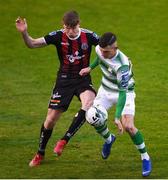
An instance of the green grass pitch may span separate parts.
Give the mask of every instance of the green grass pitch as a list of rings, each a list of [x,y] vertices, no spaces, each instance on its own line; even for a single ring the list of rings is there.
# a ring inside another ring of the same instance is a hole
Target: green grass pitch
[[[61,138],[81,104],[75,97],[68,111],[64,113],[56,126],[47,147],[45,160],[43,164],[36,168],[29,168],[28,163],[34,155],[38,147],[39,130],[46,115],[48,102],[59,64],[54,47],[50,46],[45,48],[31,50],[26,47],[15,27],[15,19],[19,16],[26,17],[28,24],[28,31],[32,37],[40,37],[45,35],[54,30],[61,28],[61,19],[64,12],[71,9],[75,9],[80,13],[81,21],[81,27],[87,28],[96,32],[100,35],[107,31],[111,31],[118,35],[119,48],[129,56],[133,64],[134,76],[136,83],[136,111],[135,124],[140,129],[144,136],[148,151],[151,156],[153,165],[153,171],[149,178],[158,179],[168,178],[168,135],[167,131],[168,127],[168,68],[167,64],[168,56],[167,46],[168,38],[167,34],[168,30],[168,15],[167,11],[168,4],[168,0],[99,0],[95,1],[91,0],[78,1],[72,0],[64,0],[60,1],[56,0],[1,0],[0,5],[0,22],[1,26],[0,31],[0,139],[0,178],[38,178],[42,179],[53,178],[71,178],[90,179],[134,178],[138,179],[142,178],[140,156],[126,133],[122,136],[118,137],[111,154],[108,160],[102,160],[100,154],[103,141],[90,125],[85,124],[67,146],[63,154],[60,158],[56,158],[53,153],[53,148],[57,140]],[[92,74],[94,86],[98,89],[101,76],[101,71],[97,68]],[[109,126],[111,131],[118,133],[113,123],[114,109],[109,112]],[[96,54],[93,49],[92,60]]]

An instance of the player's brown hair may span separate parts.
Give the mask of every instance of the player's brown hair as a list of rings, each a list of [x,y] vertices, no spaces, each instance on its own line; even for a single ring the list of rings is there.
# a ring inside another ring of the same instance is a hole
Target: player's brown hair
[[[73,11],[69,11],[64,14],[63,18],[63,22],[66,26],[74,28],[72,27],[75,27],[78,23],[79,25],[80,19],[78,13],[76,11],[72,10]]]

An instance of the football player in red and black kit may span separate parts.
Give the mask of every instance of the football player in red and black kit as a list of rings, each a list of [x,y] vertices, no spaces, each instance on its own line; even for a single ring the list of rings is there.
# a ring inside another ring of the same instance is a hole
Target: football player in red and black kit
[[[19,32],[21,32],[24,41],[26,45],[30,48],[34,48],[41,47],[52,44],[56,47],[60,63],[60,67],[58,71],[55,86],[49,103],[47,116],[41,128],[38,152],[29,164],[30,167],[36,166],[40,164],[44,158],[46,145],[52,133],[53,128],[55,124],[59,118],[61,114],[67,110],[74,95],[80,99],[81,103],[81,108],[78,112],[68,130],[65,134],[62,139],[58,141],[54,149],[54,153],[60,156],[65,146],[73,135],[75,134],[85,121],[85,112],[92,104],[96,94],[95,90],[93,89],[90,75],[85,76],[83,77],[79,75],[80,70],[84,68],[89,66],[89,62],[92,46],[92,45],[96,46],[98,44],[99,38],[95,33],[86,29],[80,28],[80,20],[77,11],[69,11],[64,14],[63,19],[63,29],[52,32],[45,36],[40,38],[34,39],[28,34],[27,27],[26,19],[22,19],[19,17],[16,21],[16,27]]]

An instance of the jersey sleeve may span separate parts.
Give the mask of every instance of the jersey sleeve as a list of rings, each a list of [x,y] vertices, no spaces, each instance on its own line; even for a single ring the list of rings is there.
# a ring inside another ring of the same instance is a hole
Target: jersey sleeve
[[[117,81],[118,87],[120,91],[124,91],[128,89],[128,83],[130,78],[129,71],[129,66],[128,65],[124,65],[120,67],[117,71]]]
[[[51,44],[56,45],[58,37],[58,35],[57,31],[54,31],[48,34],[49,35],[44,36],[44,38],[47,44],[50,45]]]
[[[92,70],[97,66],[99,65],[100,61],[98,57],[98,55],[94,60],[89,66]]]
[[[90,38],[91,38],[91,42],[94,46],[98,45],[99,39],[99,37],[96,33],[92,32]]]
[[[116,106],[115,119],[120,119],[122,114],[122,112],[124,108],[126,100],[126,91],[119,91],[119,96],[118,101]]]
[[[126,92],[128,88],[128,82],[130,78],[129,77],[129,67],[128,65],[124,65],[120,67],[117,72],[117,81],[119,89],[119,96],[118,101],[116,107],[115,117],[116,119],[120,119],[122,114],[123,109],[125,105],[126,99]]]

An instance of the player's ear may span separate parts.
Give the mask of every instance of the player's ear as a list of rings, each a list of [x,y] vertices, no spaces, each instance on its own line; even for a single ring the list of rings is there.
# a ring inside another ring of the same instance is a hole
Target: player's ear
[[[74,27],[76,28],[80,28],[80,24],[79,23]]]

